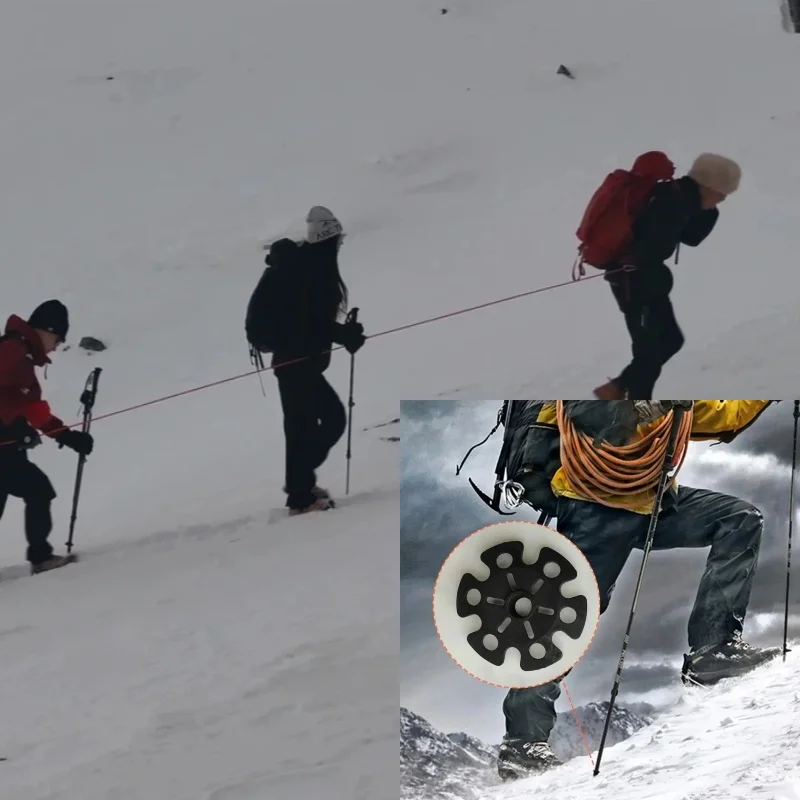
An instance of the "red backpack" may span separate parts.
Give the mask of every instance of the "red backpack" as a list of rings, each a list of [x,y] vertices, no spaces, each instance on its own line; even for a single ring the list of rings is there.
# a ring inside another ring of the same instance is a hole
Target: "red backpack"
[[[630,170],[618,169],[608,175],[590,200],[576,233],[580,242],[577,259],[573,268],[573,281],[585,275],[583,263],[601,269],[611,263],[618,263],[623,260],[632,242],[634,222],[645,207],[655,187],[659,182],[672,180],[675,170],[674,164],[662,151],[650,151],[639,156]]]

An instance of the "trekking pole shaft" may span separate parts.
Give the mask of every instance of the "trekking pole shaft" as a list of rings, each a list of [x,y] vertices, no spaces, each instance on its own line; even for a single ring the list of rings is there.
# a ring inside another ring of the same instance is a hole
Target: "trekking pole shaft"
[[[73,495],[73,501],[70,519],[68,539],[66,545],[68,554],[72,552],[74,531],[77,518],[77,510],[82,482],[83,470],[85,462],[85,456],[81,455],[79,459]]]
[[[785,607],[783,637],[783,661],[785,662],[787,653],[790,588],[791,555],[793,524],[795,514],[794,503],[794,489],[797,454],[798,420],[800,416],[800,400],[794,400],[794,429],[792,463],[790,489],[788,537],[785,598]]]
[[[349,494],[350,484],[351,448],[352,438],[352,418],[354,403],[353,395],[354,391],[354,372],[355,356],[351,355],[350,379],[348,407],[348,432],[346,458],[346,494]]]
[[[77,510],[81,488],[84,467],[86,460],[86,456],[82,454],[79,457],[73,494],[73,499],[70,519],[68,539],[66,545],[68,554],[70,553],[73,545],[73,539],[77,516]],[[91,410],[84,410],[84,417],[82,427],[83,433],[89,433],[91,425]]]
[[[92,372],[87,380],[86,387],[81,396],[81,401],[84,406],[82,430],[87,435],[90,431],[94,404],[96,397],[99,378],[102,369],[98,366]],[[78,461],[69,528],[68,539],[66,543],[67,553],[71,553],[79,500],[85,463],[87,458],[85,454],[81,454]]]
[[[652,547],[662,501],[669,478],[669,473],[673,466],[678,434],[685,409],[672,408],[673,416],[664,463],[655,498],[646,539],[644,550],[622,646],[621,652],[613,683],[609,705],[593,774],[598,775],[616,699],[618,695],[624,661],[635,615],[635,611],[643,582],[644,573],[648,558]]]
[[[354,380],[355,354],[351,353],[348,407],[348,429],[347,440],[346,463],[346,495],[349,495],[350,484],[351,449],[352,437],[352,417],[354,404]],[[355,306],[347,316],[347,322],[357,323],[359,309]]]

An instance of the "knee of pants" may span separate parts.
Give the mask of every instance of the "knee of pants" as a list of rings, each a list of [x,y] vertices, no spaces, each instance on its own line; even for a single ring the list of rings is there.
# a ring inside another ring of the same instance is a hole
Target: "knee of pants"
[[[26,504],[49,504],[55,499],[57,495],[51,481],[42,471],[38,480],[32,482],[25,494],[23,499]]]
[[[763,514],[759,508],[745,501],[740,501],[732,513],[732,515],[740,520],[738,525],[734,526],[743,534],[749,537],[751,545],[757,548],[759,546],[764,526],[764,519]]]
[[[764,524],[763,514],[760,510],[744,500],[738,501],[719,518],[719,526],[714,545],[718,553],[728,553],[732,555],[750,551],[754,559],[758,559]]]
[[[331,408],[331,413],[326,426],[329,431],[332,439],[338,440],[342,436],[346,429],[347,425],[347,416],[344,405],[341,402],[336,405],[335,409]]]
[[[680,351],[685,343],[685,339],[682,333],[678,330],[668,343],[664,354],[667,359],[672,357]]]

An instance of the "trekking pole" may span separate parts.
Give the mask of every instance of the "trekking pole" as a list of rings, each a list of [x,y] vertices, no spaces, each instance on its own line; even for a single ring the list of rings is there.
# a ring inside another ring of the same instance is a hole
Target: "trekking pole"
[[[785,607],[783,639],[783,660],[785,663],[787,650],[790,585],[791,549],[792,542],[793,522],[795,514],[794,499],[794,489],[797,454],[798,420],[800,416],[800,400],[794,400],[794,431],[791,476],[790,493],[790,511],[788,533],[787,567],[786,576]]]
[[[593,774],[597,776],[599,772],[602,757],[614,707],[620,684],[623,665],[647,561],[652,548],[662,500],[668,483],[670,472],[674,465],[677,438],[685,409],[681,408],[672,408],[673,417],[664,462],[656,493],[654,504],[646,539],[644,551],[622,647],[611,693],[610,701]]]
[[[348,431],[346,461],[346,494],[349,495],[350,481],[351,451],[352,427],[352,410],[354,406],[354,376],[355,354],[351,354],[350,376],[349,383],[348,418]],[[356,323],[358,315],[359,309],[355,306],[347,315],[345,324],[350,323]]]
[[[82,429],[83,433],[89,433],[92,419],[92,411],[96,398],[99,376],[103,368],[97,367],[90,373],[83,392],[79,400],[83,406],[83,418]],[[68,540],[66,544],[68,554],[72,551],[74,530],[77,517],[77,510],[82,481],[83,471],[87,456],[84,454],[80,454],[78,462],[73,498]]]

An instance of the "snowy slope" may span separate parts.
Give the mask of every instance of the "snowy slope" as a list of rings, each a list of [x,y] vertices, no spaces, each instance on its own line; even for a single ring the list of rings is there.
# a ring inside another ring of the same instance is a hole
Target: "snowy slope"
[[[437,730],[423,717],[405,708],[400,709],[400,736],[401,796],[412,799],[437,797],[464,800],[481,797],[490,786],[499,784],[496,759],[499,745],[488,745],[476,737],[462,732],[445,734]],[[586,756],[585,737],[590,747],[599,745],[608,708],[606,702],[587,704],[576,709],[580,728],[572,711],[559,713],[550,740],[554,753],[564,761]],[[619,704],[614,710],[608,736],[608,744],[613,745],[625,740],[642,728],[652,723],[652,717],[642,716]]]
[[[717,235],[701,253],[684,256],[675,294],[690,345],[664,377],[665,394],[782,395],[792,380],[779,363],[795,331],[793,279],[797,110],[792,105],[797,49],[768,6],[756,0],[677,0],[673,3],[458,0],[446,15],[429,0],[227,0],[37,0],[3,0],[0,33],[0,207],[4,313],[28,313],[42,298],[59,296],[72,310],[72,342],[87,333],[107,340],[110,350],[90,359],[74,347],[56,357],[45,388],[56,410],[71,420],[89,367],[104,366],[97,413],[103,415],[248,370],[242,327],[245,302],[261,270],[264,242],[297,230],[304,211],[315,202],[334,207],[350,234],[342,254],[344,274],[370,334],[563,278],[572,262],[574,228],[587,195],[606,171],[646,148],[666,147],[683,168],[699,149],[720,149],[742,160],[746,180]],[[361,428],[395,417],[398,398],[467,392],[498,397],[536,386],[549,395],[583,393],[628,351],[622,324],[598,281],[370,341],[357,358],[353,485],[369,497],[333,518],[264,526],[269,508],[281,502],[283,449],[277,394],[268,374],[266,399],[252,377],[96,422],[97,448],[87,471],[76,542],[87,559],[67,573],[0,585],[0,749],[4,800],[76,797],[247,799],[306,794],[322,783],[329,797],[393,796],[397,753],[375,748],[396,729],[393,631],[396,618],[396,470],[393,446]],[[63,541],[75,458],[50,446],[34,454],[58,486],[56,543]],[[12,501],[2,521],[0,567],[12,577],[21,558],[21,507]],[[336,449],[320,480],[342,492],[343,444]],[[345,392],[349,360],[338,353],[328,375]],[[522,353],[498,351],[504,341],[532,342]],[[576,82],[555,75],[561,62],[575,70]]]
[[[258,513],[242,513],[224,525],[198,525],[150,533],[134,543],[91,554],[87,562],[41,577],[0,582],[0,704],[2,708],[0,743],[3,800],[43,798],[205,800],[258,800],[313,796],[322,783],[329,797],[385,797],[386,781],[396,783],[396,635],[390,603],[375,604],[376,593],[385,591],[392,564],[376,535],[391,504],[392,488],[346,499],[333,522],[322,518],[265,525]],[[358,552],[373,568],[342,557],[342,552]],[[322,581],[333,563],[338,573]]]
[[[797,678],[798,658],[790,653],[785,664],[779,660],[741,679],[725,682],[711,690],[688,690],[674,710],[627,740],[605,751],[599,775],[594,778],[589,758],[578,759],[536,778],[527,779],[484,794],[482,800],[525,800],[529,798],[567,796],[574,800],[595,800],[602,797],[618,800],[798,800],[800,796],[800,765],[797,758],[800,734],[797,717],[800,689]]]

